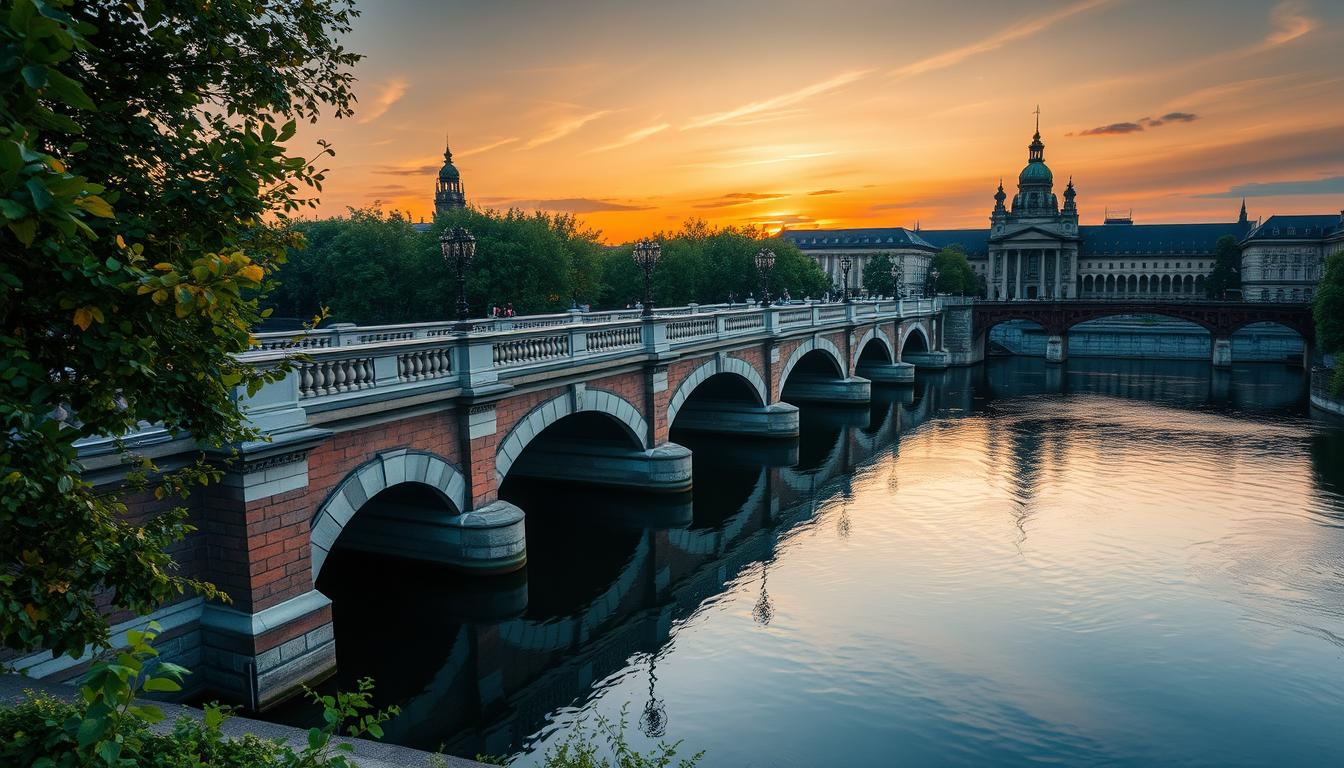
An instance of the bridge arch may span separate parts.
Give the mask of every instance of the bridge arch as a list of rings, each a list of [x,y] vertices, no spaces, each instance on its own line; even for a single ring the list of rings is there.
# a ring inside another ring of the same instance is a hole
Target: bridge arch
[[[370,500],[385,490],[404,485],[417,485],[427,488],[451,507],[446,516],[458,515],[465,507],[466,479],[446,458],[427,451],[399,449],[381,453],[353,470],[328,495],[310,521],[311,563],[311,577],[315,585],[329,551],[355,514]]]
[[[836,376],[842,378],[848,375],[847,367],[844,361],[845,357],[834,343],[822,336],[814,336],[804,341],[793,351],[782,370],[779,379],[781,387],[785,384],[794,368],[804,357],[813,352],[818,352],[833,364]]]
[[[865,357],[872,358],[876,355],[871,354],[869,349],[885,351],[885,358],[881,358],[881,351],[877,352],[877,357],[883,362],[891,363],[897,361],[897,354],[890,338],[881,328],[874,326],[863,335],[853,347],[855,356],[853,363],[857,365],[858,361]]]
[[[913,324],[902,332],[900,343],[900,354],[902,360],[907,352],[926,352],[932,349],[928,334],[920,324]]]
[[[768,389],[762,376],[750,363],[732,356],[726,355],[714,357],[696,368],[683,379],[669,400],[666,423],[670,426],[675,423],[676,416],[697,387],[715,375],[726,375],[735,377],[744,382],[750,387],[757,397],[757,405],[766,405],[769,401]]]
[[[622,397],[610,391],[587,389],[558,395],[538,405],[516,423],[498,446],[496,453],[496,482],[502,483],[512,465],[531,441],[549,427],[567,417],[581,413],[601,413],[610,417],[623,428],[634,443],[645,449],[651,447],[648,442],[649,428],[638,408]]]

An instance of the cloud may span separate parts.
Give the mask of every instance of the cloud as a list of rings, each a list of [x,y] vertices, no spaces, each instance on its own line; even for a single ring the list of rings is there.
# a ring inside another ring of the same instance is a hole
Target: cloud
[[[752,102],[724,112],[701,115],[693,119],[681,129],[686,130],[739,121],[743,118],[752,117],[793,105],[808,99],[843,87],[861,79],[871,73],[870,69],[845,72],[824,81],[818,82],[800,89],[766,99]]]
[[[519,141],[518,137],[510,137],[495,141],[485,145],[477,147],[461,152],[456,155],[457,158],[464,158],[484,153],[503,146]]]
[[[369,108],[360,115],[357,122],[362,123],[369,123],[381,117],[392,106],[404,96],[408,89],[408,80],[403,76],[395,76],[379,87],[377,94],[369,104]]]
[[[842,190],[830,189],[824,189],[806,193],[810,196],[815,196],[837,194],[842,192]]]
[[[727,163],[694,163],[684,164],[684,167],[696,167],[720,169],[731,169],[754,166],[775,164],[792,161],[810,159],[828,156],[836,153],[828,151],[796,153],[761,159]]]
[[[415,176],[435,173],[441,168],[441,164],[429,164],[411,167],[395,167],[373,168],[372,173],[383,175],[404,176]]]
[[[758,202],[779,199],[788,196],[780,193],[748,193],[733,193],[724,195],[718,199],[703,203],[693,205],[692,207],[706,209],[728,207],[748,204]]]
[[[771,215],[755,216],[746,218],[745,221],[757,224],[775,224],[784,225],[813,223],[815,219],[808,216],[797,214],[775,214]]]
[[[1320,26],[1320,20],[1306,15],[1297,2],[1280,2],[1271,12],[1270,19],[1275,29],[1265,39],[1262,45],[1267,48],[1284,44],[1306,35]]]
[[[574,133],[590,122],[611,114],[612,110],[600,110],[564,120],[554,125],[544,132],[527,141],[520,150],[529,150],[552,142]]]
[[[1119,122],[1087,129],[1074,133],[1067,133],[1066,136],[1091,136],[1122,135],[1141,132],[1148,128],[1156,128],[1169,123],[1189,123],[1198,119],[1198,115],[1186,112],[1169,112],[1158,118],[1144,117],[1132,122]]]
[[[1255,182],[1232,186],[1227,190],[1222,192],[1201,194],[1194,197],[1220,199],[1250,197],[1262,197],[1296,195],[1319,195],[1326,194],[1333,195],[1344,194],[1344,175],[1306,180],[1295,180],[1272,182]]]
[[[1107,4],[1112,0],[1082,0],[1059,10],[1027,21],[1006,27],[987,37],[964,46],[913,62],[893,70],[889,73],[892,77],[905,78],[953,66],[971,57],[995,50],[1010,42],[1034,36],[1073,16]]]
[[[626,147],[666,130],[672,126],[668,123],[661,123],[627,133],[622,139],[612,143],[590,149],[587,153],[598,153]]]
[[[527,210],[536,209],[579,214],[584,213],[631,211],[650,210],[653,206],[631,205],[618,203],[607,200],[584,198],[561,198],[555,199],[514,200],[509,202],[509,207]]]

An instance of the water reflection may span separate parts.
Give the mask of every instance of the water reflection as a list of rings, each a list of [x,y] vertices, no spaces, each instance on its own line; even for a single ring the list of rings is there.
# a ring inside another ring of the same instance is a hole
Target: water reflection
[[[1036,359],[1011,358],[920,377],[914,388],[878,388],[870,410],[805,408],[797,445],[677,437],[694,450],[695,487],[687,498],[651,497],[537,483],[507,488],[528,514],[529,566],[511,579],[467,581],[434,569],[343,554],[326,567],[320,588],[334,599],[341,684],[373,674],[383,701],[399,701],[404,713],[386,729],[393,742],[462,754],[513,754],[527,766],[583,712],[615,714],[628,702],[642,739],[669,737],[708,751],[707,765],[822,765],[844,754],[847,764],[1206,763],[1310,760],[1344,747],[1343,615],[1344,435],[1304,420],[1302,373],[1280,365],[1247,365],[1220,374],[1197,362],[1078,359],[1057,367]]]

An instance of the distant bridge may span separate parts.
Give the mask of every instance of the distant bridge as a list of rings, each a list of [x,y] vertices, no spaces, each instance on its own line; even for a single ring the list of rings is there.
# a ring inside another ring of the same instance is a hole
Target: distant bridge
[[[1218,368],[1231,365],[1231,335],[1238,330],[1256,323],[1275,323],[1296,331],[1304,340],[1304,365],[1308,364],[1314,328],[1310,306],[1302,304],[1254,302],[1208,301],[1187,298],[1180,300],[1127,298],[1123,299],[1082,299],[1059,301],[976,301],[972,315],[972,335],[982,357],[986,336],[994,326],[1006,321],[1023,320],[1039,324],[1047,334],[1047,360],[1060,363],[1068,357],[1067,332],[1080,323],[1107,317],[1126,315],[1156,315],[1191,322],[1209,331],[1212,340],[1211,363]]]

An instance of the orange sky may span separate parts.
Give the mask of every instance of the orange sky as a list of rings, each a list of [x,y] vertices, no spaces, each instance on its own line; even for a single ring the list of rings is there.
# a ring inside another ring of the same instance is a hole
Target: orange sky
[[[652,4],[627,0],[570,0],[566,2],[383,0],[365,3],[348,45],[369,57],[358,69],[360,106],[354,120],[321,122],[300,139],[330,138],[337,149],[319,212],[331,216],[372,202],[427,217],[446,132],[473,205],[572,211],[611,242],[628,240],[699,216],[715,224],[761,223],[769,227],[912,226],[918,219],[925,228],[985,226],[1000,175],[1011,194],[1030,139],[1035,104],[1058,191],[1072,174],[1084,223],[1100,223],[1105,208],[1133,209],[1136,222],[1232,220],[1245,193],[1252,219],[1277,213],[1331,213],[1344,208],[1344,3],[1235,0],[1080,0],[1028,3],[947,0],[937,3],[882,0],[685,0]]]

